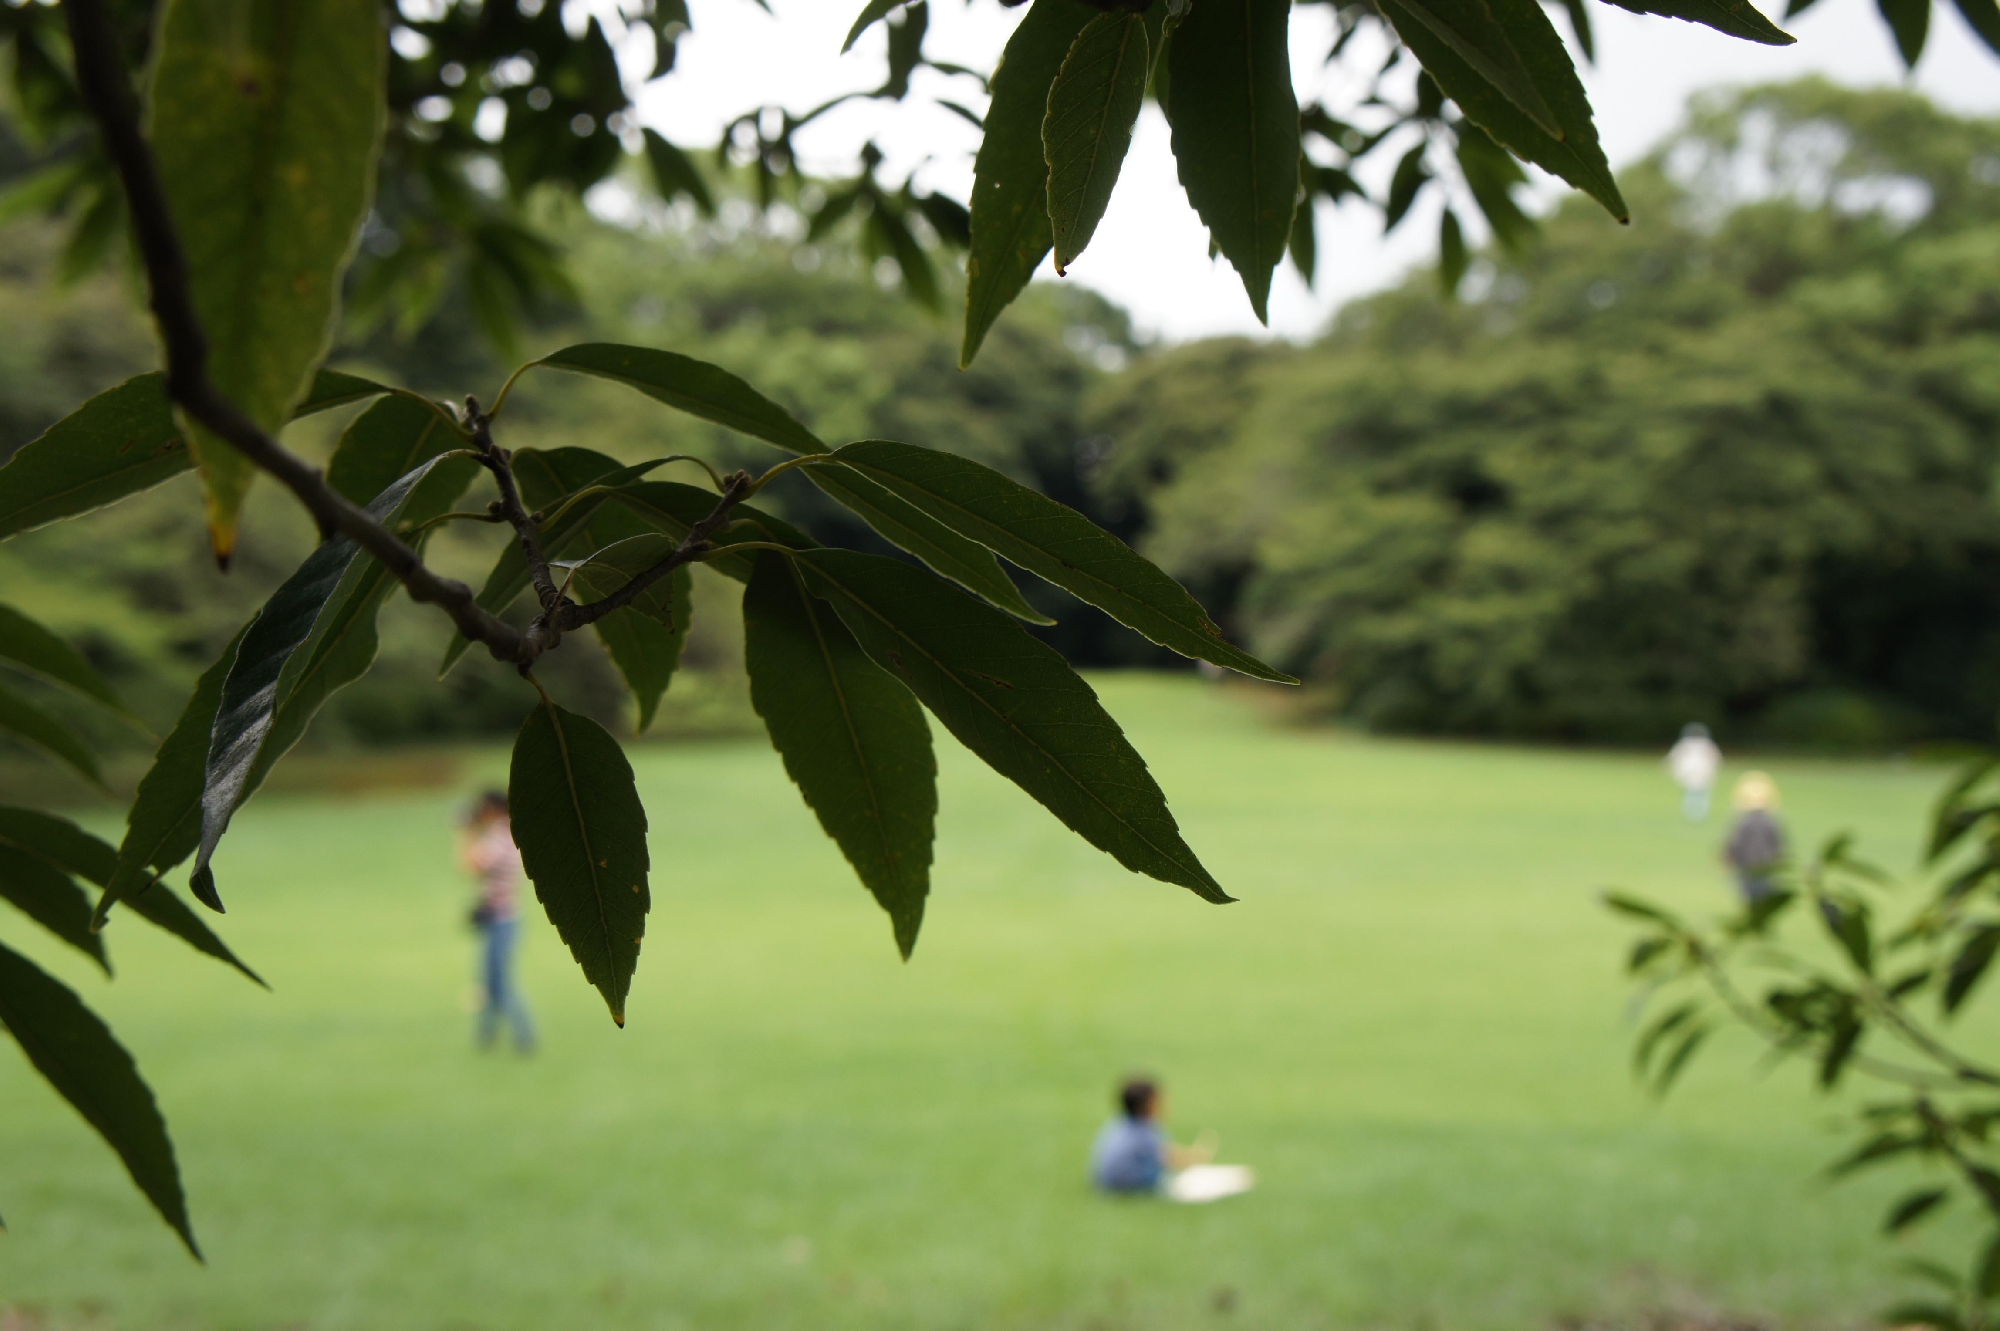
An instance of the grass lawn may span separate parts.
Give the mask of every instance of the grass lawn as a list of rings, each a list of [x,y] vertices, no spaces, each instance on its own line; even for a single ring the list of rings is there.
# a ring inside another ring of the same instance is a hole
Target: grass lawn
[[[855,883],[760,741],[641,746],[634,759],[652,822],[654,912],[625,1030],[617,1031],[544,920],[531,921],[523,969],[546,1044],[534,1060],[475,1055],[462,1009],[471,963],[450,833],[463,791],[259,799],[240,816],[217,862],[230,942],[274,983],[268,994],[169,940],[122,923],[110,935],[121,978],[107,985],[51,948],[33,948],[114,1023],[158,1091],[174,1131],[208,1267],[193,1264],[127,1184],[113,1157],[11,1053],[0,1060],[0,1325],[111,1328],[1540,1328],[1676,1309],[1813,1327],[1858,1325],[1903,1287],[1895,1262],[1913,1250],[1959,1257],[1970,1232],[1947,1221],[1912,1249],[1874,1236],[1900,1178],[1821,1185],[1838,1106],[1809,1097],[1795,1068],[1764,1075],[1748,1042],[1720,1042],[1662,1106],[1631,1085],[1619,963],[1627,933],[1590,895],[1614,882],[1698,909],[1726,903],[1711,857],[1721,826],[1683,827],[1674,790],[1651,757],[1404,742],[1274,727],[1242,696],[1181,677],[1112,676],[1098,682],[1166,788],[1189,841],[1241,902],[1223,909],[1123,871],[944,739],[937,888],[914,962],[897,962],[886,921]],[[1211,1126],[1262,1178],[1252,1195],[1201,1209],[1104,1200],[1082,1183],[1082,1154],[1126,1069],[1164,1075],[1180,1136]],[[1881,762],[1774,762],[1801,843],[1847,825],[1880,862],[1905,868],[1942,769]],[[497,748],[469,763],[467,782],[505,770]]]

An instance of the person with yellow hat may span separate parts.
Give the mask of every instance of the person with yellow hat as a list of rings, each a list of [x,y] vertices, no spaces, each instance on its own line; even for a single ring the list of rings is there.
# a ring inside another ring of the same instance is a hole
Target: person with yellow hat
[[[1746,904],[1753,905],[1771,895],[1775,890],[1771,875],[1787,856],[1785,833],[1775,814],[1780,801],[1776,784],[1769,775],[1761,771],[1746,772],[1736,783],[1732,800],[1738,815],[1723,849],[1722,858],[1736,874],[1739,890]]]

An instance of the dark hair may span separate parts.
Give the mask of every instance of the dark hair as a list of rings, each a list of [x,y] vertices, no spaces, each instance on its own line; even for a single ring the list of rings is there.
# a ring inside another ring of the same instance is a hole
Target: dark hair
[[[489,788],[476,797],[466,816],[467,823],[474,822],[487,815],[508,816],[509,810],[507,794],[498,788]]]
[[[1117,1096],[1118,1103],[1126,1117],[1136,1120],[1145,1117],[1157,1098],[1159,1091],[1157,1083],[1148,1077],[1129,1077],[1121,1084]]]

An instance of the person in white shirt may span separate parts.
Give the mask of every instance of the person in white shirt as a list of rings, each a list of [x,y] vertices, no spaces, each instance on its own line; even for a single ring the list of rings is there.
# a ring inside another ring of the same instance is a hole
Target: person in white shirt
[[[1711,738],[1708,728],[1700,723],[1690,723],[1683,728],[1680,738],[1667,754],[1665,762],[1673,779],[1683,792],[1683,812],[1688,822],[1702,822],[1708,814],[1711,794],[1722,762],[1721,751]]]

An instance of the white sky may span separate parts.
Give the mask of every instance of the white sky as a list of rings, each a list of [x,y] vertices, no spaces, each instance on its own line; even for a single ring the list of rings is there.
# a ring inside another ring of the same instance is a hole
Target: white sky
[[[1603,141],[1614,168],[1639,156],[1677,123],[1690,93],[1719,85],[1777,81],[1817,72],[1854,86],[1902,84],[1904,75],[1885,26],[1867,0],[1822,0],[1787,27],[1800,41],[1783,49],[1742,42],[1691,24],[1592,5],[1599,63],[1583,68]],[[647,91],[641,117],[684,145],[712,143],[733,116],[761,103],[802,111],[838,93],[880,82],[886,41],[879,26],[842,59],[835,56],[862,0],[771,0],[775,19],[745,0],[692,0],[693,31],[683,39],[676,72]],[[1163,120],[1148,106],[1106,217],[1067,280],[1087,283],[1131,310],[1142,331],[1175,339],[1261,331],[1231,267],[1207,258],[1207,236],[1177,184]],[[950,96],[984,110],[977,84],[924,71],[907,102],[851,102],[800,134],[799,146],[809,168],[849,168],[860,144],[872,138],[886,154],[885,180],[919,168],[921,183],[967,198],[976,134],[967,123],[931,104],[930,94]],[[1434,252],[1435,213],[1414,212],[1392,237],[1381,236],[1379,216],[1363,208],[1320,205],[1318,290],[1308,290],[1288,265],[1281,267],[1271,300],[1272,332],[1292,337],[1314,334],[1343,300],[1381,287]],[[2000,60],[1979,43],[1950,4],[1938,0],[1915,85],[1943,105],[1962,112],[2000,114]],[[1022,10],[1005,10],[994,0],[933,0],[927,55],[988,71]],[[1331,24],[1323,8],[1297,9],[1293,25],[1294,67],[1302,101],[1321,92],[1341,101],[1340,69],[1321,68]]]

